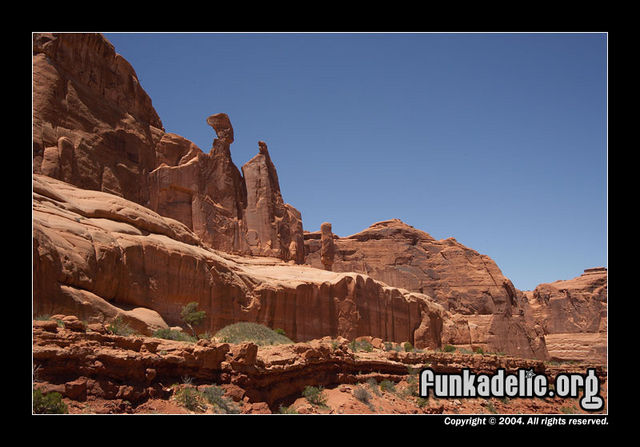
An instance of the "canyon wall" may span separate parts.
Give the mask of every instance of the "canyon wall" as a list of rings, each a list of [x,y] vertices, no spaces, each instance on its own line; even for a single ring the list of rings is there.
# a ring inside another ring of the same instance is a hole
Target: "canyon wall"
[[[194,300],[207,315],[207,320],[197,328],[199,333],[216,331],[226,325],[240,321],[258,322],[273,328],[282,328],[291,339],[301,341],[328,336],[352,338],[368,335],[391,341],[409,341],[419,347],[440,348],[444,328],[452,324],[445,310],[426,295],[390,287],[365,275],[354,273],[337,273],[285,262],[277,258],[237,256],[211,249],[182,223],[160,215],[138,204],[108,193],[81,189],[46,176],[34,174],[33,193],[33,272],[34,276],[33,291],[34,315],[57,314],[75,315],[88,323],[108,322],[119,316],[143,333],[149,334],[157,328],[180,325],[180,309]]]
[[[233,129],[228,116],[222,113],[211,115],[206,121],[216,133],[210,153],[205,153],[186,138],[165,131],[149,97],[142,87],[133,68],[102,35],[89,33],[40,33],[33,37],[33,172],[55,178],[85,189],[107,192],[135,202],[181,222],[194,232],[210,247],[231,252],[276,257],[301,263],[304,257],[301,214],[282,199],[275,169],[264,142],[260,142],[260,153],[244,166],[245,178],[232,161],[230,147],[233,140]],[[261,162],[265,169],[255,168]]]
[[[607,355],[607,269],[603,267],[585,269],[584,274],[569,280],[562,280],[539,285],[532,291],[524,292],[527,300],[527,313],[533,321],[543,327],[548,350],[552,360],[562,361],[571,360],[588,360],[606,363]]]
[[[187,302],[196,301],[209,317],[200,330],[213,331],[236,321],[254,321],[282,329],[296,341],[338,335],[349,338],[367,335],[398,342],[409,341],[420,347],[440,347],[446,344],[537,359],[548,359],[547,344],[553,343],[554,359],[587,355],[584,348],[606,332],[606,290],[592,272],[576,286],[552,283],[525,293],[517,290],[492,259],[451,239],[439,240],[398,220],[380,222],[355,235],[343,238],[333,235],[330,224],[324,224],[324,233],[303,233],[301,213],[283,200],[276,169],[265,141],[258,142],[258,153],[238,170],[230,155],[235,133],[228,115],[218,112],[205,119],[215,134],[210,152],[206,153],[183,136],[167,132],[132,67],[101,34],[50,33],[33,35],[33,207],[34,313],[73,314],[88,320],[109,321],[119,316],[143,333],[180,323],[179,311]],[[568,346],[582,336],[583,347]]]
[[[363,273],[393,286],[428,295],[450,312],[459,324],[451,326],[451,330],[445,331],[443,343],[492,351],[527,357],[544,359],[547,355],[542,326],[525,318],[525,298],[502,273],[493,260],[461,244],[454,239],[436,240],[425,232],[416,229],[397,219],[375,223],[360,233],[342,238],[334,237],[335,253],[332,266],[333,271],[340,272],[350,271]],[[306,263],[318,268],[323,268],[320,233],[305,233]]]

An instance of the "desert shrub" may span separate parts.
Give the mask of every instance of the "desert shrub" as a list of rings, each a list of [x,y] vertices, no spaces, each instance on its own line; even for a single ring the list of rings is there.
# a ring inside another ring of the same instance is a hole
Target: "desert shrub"
[[[310,404],[321,406],[326,406],[326,397],[323,392],[323,388],[319,387],[307,386],[303,391],[303,397],[305,397]]]
[[[38,414],[64,414],[68,413],[68,407],[62,400],[62,395],[57,392],[43,393],[38,389],[33,389],[33,413]]]
[[[174,330],[167,328],[163,329],[160,329],[153,332],[152,336],[158,338],[177,341],[192,342],[196,342],[197,338],[190,336],[186,334],[181,331]]]
[[[488,401],[487,406],[487,408],[489,412],[494,414],[498,413],[493,403],[494,402]]]
[[[353,340],[349,345],[350,349],[354,352],[360,351],[371,352],[373,351],[373,347],[371,343],[365,340],[359,340],[361,341]]]
[[[395,392],[395,383],[389,380],[384,380],[379,384],[380,388],[384,393],[384,391]]]
[[[405,342],[403,346],[405,351],[406,352],[410,352],[414,350],[414,349],[411,343],[409,342]]]
[[[484,350],[480,347],[477,347],[474,352],[478,354],[484,354]]]
[[[371,396],[369,392],[363,387],[359,386],[356,386],[353,391],[353,394],[355,398],[362,402],[366,404],[370,403]]]
[[[274,329],[274,332],[281,335],[286,337],[286,333],[283,329],[279,328],[275,328],[277,329]]]
[[[48,314],[41,314],[43,315],[38,315],[34,317],[34,320],[41,321],[46,321],[50,320],[50,317],[52,317]]]
[[[197,311],[198,303],[196,302],[191,302],[181,308],[181,318],[184,323],[190,328],[192,332],[194,337],[196,337],[194,326],[196,326],[202,323],[206,317],[206,311]]]
[[[419,391],[419,384],[418,377],[415,375],[410,375],[407,379],[407,387],[403,389],[403,394],[407,396],[414,396],[418,397],[420,396]]]
[[[453,346],[449,344],[448,344],[443,347],[443,352],[452,352],[456,351],[456,348]]]
[[[381,394],[380,389],[378,383],[374,378],[371,378],[367,380],[367,383],[372,392],[378,396],[382,395]]]
[[[225,393],[223,389],[217,386],[213,385],[206,388],[202,391],[204,398],[211,404],[218,407],[223,413],[228,414],[236,414],[240,413],[240,411],[231,400],[223,396]]]
[[[191,411],[200,412],[204,410],[204,406],[202,402],[202,395],[194,388],[189,386],[178,390],[175,394],[175,399],[178,404],[186,408]]]
[[[384,350],[387,351],[391,351],[393,348],[393,344],[390,342],[384,342]]]
[[[279,408],[279,413],[282,414],[298,414],[298,412],[294,409],[288,406],[282,406],[282,404]]]
[[[205,333],[198,334],[197,338],[199,339],[210,340],[211,340],[212,336],[209,332],[205,332]]]
[[[113,335],[126,336],[132,335],[136,333],[127,323],[125,323],[122,317],[118,317],[107,326],[107,331]]]
[[[228,343],[235,343],[252,342],[259,346],[285,344],[291,344],[294,342],[287,337],[261,324],[245,322],[240,322],[225,327],[221,329],[215,334],[215,338],[222,340]]]
[[[416,401],[419,408],[422,408],[428,404],[428,398],[421,397],[417,397]]]
[[[575,406],[573,405],[569,406],[564,406],[560,408],[560,412],[564,414],[573,414],[578,413],[578,412]]]

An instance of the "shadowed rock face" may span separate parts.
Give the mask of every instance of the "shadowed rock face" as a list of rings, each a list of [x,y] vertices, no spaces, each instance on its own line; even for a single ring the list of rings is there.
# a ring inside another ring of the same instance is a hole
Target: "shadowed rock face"
[[[337,272],[353,271],[362,273],[393,286],[428,295],[452,313],[455,323],[444,328],[443,343],[480,347],[487,351],[497,351],[524,357],[546,358],[547,354],[541,329],[525,318],[525,298],[502,273],[493,260],[459,243],[453,238],[438,241],[425,232],[416,229],[397,219],[377,223],[365,230],[349,237],[333,239],[335,254],[332,269]],[[321,241],[312,233],[305,233],[306,264],[322,269]]]
[[[33,41],[33,172],[56,178],[85,189],[107,192],[133,201],[183,223],[211,247],[229,252],[280,257],[285,260],[303,262],[302,223],[300,213],[282,200],[275,169],[264,143],[260,142],[260,153],[246,165],[249,185],[231,159],[230,146],[235,138],[229,117],[223,113],[211,115],[205,121],[217,132],[210,153],[206,154],[190,141],[176,134],[166,133],[149,97],[140,85],[134,70],[101,34],[57,34],[35,34]],[[264,169],[253,169],[254,164],[265,165]],[[248,211],[248,195],[254,200]]]

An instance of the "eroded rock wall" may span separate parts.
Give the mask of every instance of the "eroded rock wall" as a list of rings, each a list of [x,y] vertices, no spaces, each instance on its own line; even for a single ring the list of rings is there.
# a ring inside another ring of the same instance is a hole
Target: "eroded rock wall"
[[[607,356],[607,269],[603,267],[586,269],[582,275],[569,280],[562,280],[538,285],[533,291],[524,292],[527,299],[528,314],[532,320],[543,328],[550,356],[554,360],[595,360],[605,363]]]
[[[115,316],[135,311],[141,332],[149,334],[155,327],[144,315],[145,310],[161,317],[166,326],[181,325],[180,310],[187,302],[196,301],[209,317],[197,330],[212,333],[229,324],[241,321],[259,322],[273,328],[282,328],[293,340],[300,341],[327,336],[340,336],[351,339],[365,334],[391,341],[409,341],[418,347],[440,348],[444,322],[448,317],[444,309],[425,295],[389,287],[365,275],[354,273],[337,273],[284,262],[278,259],[235,256],[211,249],[182,223],[160,215],[135,203],[104,192],[83,190],[49,177],[35,174],[33,183],[34,195],[33,222],[34,314],[71,314],[90,322],[112,321]]]
[[[249,177],[244,178],[232,160],[230,147],[235,137],[229,117],[223,113],[213,114],[206,120],[216,133],[210,153],[205,153],[188,139],[165,131],[148,95],[142,88],[133,68],[102,35],[91,33],[39,33],[33,37],[33,172],[62,180],[81,188],[106,192],[125,198],[183,223],[210,247],[228,252],[277,257],[303,263],[302,219],[299,212],[282,200],[276,172],[264,142],[260,142],[260,153],[245,166]],[[266,167],[256,172],[255,165],[260,163]],[[248,209],[247,197],[254,200]]]
[[[493,260],[461,244],[454,239],[436,240],[428,234],[412,227],[397,219],[375,223],[362,232],[343,238],[334,238],[335,253],[332,270],[342,272],[351,271],[366,274],[389,285],[430,296],[452,314],[452,319],[447,322],[443,334],[443,343],[506,353],[523,357],[546,358],[547,354],[542,328],[526,318],[525,298],[502,273]],[[322,242],[316,233],[305,233],[305,263],[322,269]]]

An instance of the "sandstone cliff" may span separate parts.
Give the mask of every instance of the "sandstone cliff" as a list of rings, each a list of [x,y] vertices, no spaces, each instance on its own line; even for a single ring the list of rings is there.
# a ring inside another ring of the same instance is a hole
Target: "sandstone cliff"
[[[222,113],[210,116],[207,120],[216,133],[210,153],[206,154],[186,138],[165,131],[148,95],[142,88],[133,68],[102,35],[86,33],[34,34],[33,45],[33,172],[65,181],[81,188],[106,192],[125,198],[183,223],[211,247],[230,252],[277,257],[303,263],[302,223],[300,213],[282,200],[275,169],[264,144],[260,142],[260,153],[244,167],[244,178],[231,159],[230,145],[233,141],[233,129],[228,116]]]
[[[397,219],[372,224],[368,229],[348,237],[334,239],[335,251],[333,271],[350,271],[363,273],[393,286],[428,295],[441,304],[453,314],[452,321],[458,323],[445,330],[442,342],[447,343],[481,348],[525,357],[546,358],[547,353],[541,327],[525,318],[525,298],[502,273],[493,260],[459,243],[454,239],[436,240],[428,234],[412,227]],[[323,267],[321,256],[321,242],[317,233],[305,233],[306,263],[319,268]]]
[[[606,364],[607,354],[607,268],[587,268],[582,275],[570,280],[561,280],[550,283],[538,285],[533,291],[524,292],[527,299],[527,313],[533,321],[543,327],[550,356],[554,360],[591,360]]]
[[[340,336],[351,339],[364,334],[391,341],[409,341],[418,347],[441,348],[444,329],[452,324],[446,311],[426,295],[390,287],[363,274],[330,272],[307,266],[286,263],[278,259],[236,256],[211,249],[182,223],[162,216],[138,204],[108,193],[80,189],[49,177],[33,174],[33,288],[34,314],[71,314],[90,322],[107,322],[119,315],[141,332],[149,334],[154,328],[180,325],[180,309],[188,302],[196,301],[209,318],[197,330],[213,332],[229,324],[240,321],[258,322],[273,328],[282,328],[292,339],[300,341],[327,336]]]

